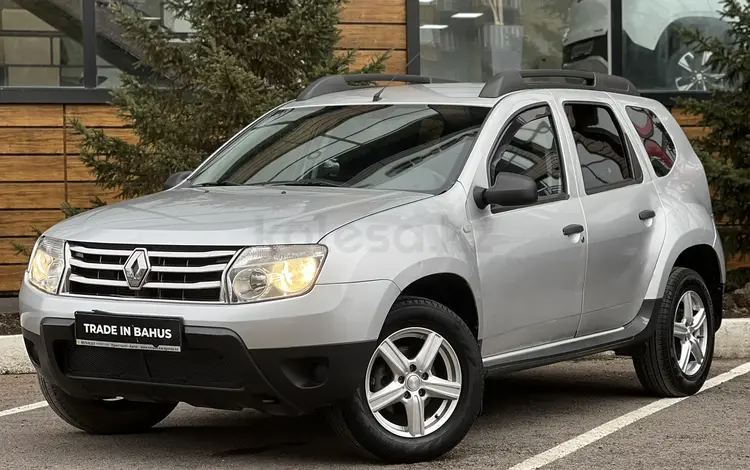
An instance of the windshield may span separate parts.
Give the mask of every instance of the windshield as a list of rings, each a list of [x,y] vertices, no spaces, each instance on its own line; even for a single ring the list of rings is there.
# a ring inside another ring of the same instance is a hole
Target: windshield
[[[264,185],[268,184],[326,186],[399,190],[437,193],[454,183],[490,108],[446,105],[357,105],[295,108],[276,111],[238,136],[217,154],[192,180],[193,185],[205,186]]]

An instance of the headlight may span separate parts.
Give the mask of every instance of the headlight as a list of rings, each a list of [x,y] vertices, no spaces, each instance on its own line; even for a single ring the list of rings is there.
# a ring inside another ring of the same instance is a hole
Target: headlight
[[[327,252],[326,247],[321,245],[280,245],[278,246],[264,246],[245,248],[236,259],[227,273],[227,290],[230,303],[243,303],[289,297],[305,294],[312,288],[319,273]]]
[[[53,294],[57,293],[64,270],[64,242],[56,239],[43,237],[37,242],[29,262],[28,270],[29,280],[32,284],[40,289]]]

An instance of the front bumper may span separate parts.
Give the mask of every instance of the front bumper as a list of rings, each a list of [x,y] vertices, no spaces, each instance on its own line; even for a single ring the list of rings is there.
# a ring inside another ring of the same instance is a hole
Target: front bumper
[[[19,298],[23,335],[29,355],[39,373],[71,395],[86,398],[121,397],[134,400],[184,402],[197,406],[231,409],[253,408],[277,414],[297,414],[307,412],[349,396],[361,382],[387,313],[399,294],[399,290],[391,281],[318,285],[309,294],[296,298],[242,305],[191,304],[48,295],[24,282]],[[124,315],[181,317],[184,326],[183,351],[178,353],[75,346],[74,312],[94,310]]]
[[[274,414],[293,415],[308,412],[350,396],[363,380],[367,364],[376,347],[376,341],[309,347],[247,350],[238,336],[229,330],[219,328],[185,327],[182,353],[101,348],[75,345],[73,320],[47,318],[42,321],[39,335],[23,329],[24,341],[30,358],[39,373],[70,395],[88,399],[119,397],[137,401],[185,402],[195,406],[228,409],[254,408]]]

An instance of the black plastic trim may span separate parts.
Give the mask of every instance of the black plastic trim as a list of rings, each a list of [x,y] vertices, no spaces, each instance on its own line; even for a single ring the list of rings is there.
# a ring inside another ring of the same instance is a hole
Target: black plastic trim
[[[571,224],[566,226],[562,229],[562,231],[563,235],[568,236],[576,234],[581,233],[585,230],[584,229],[583,225],[579,224]]]
[[[83,84],[85,88],[95,88],[97,85],[97,52],[95,46],[97,42],[96,17],[95,2],[84,0],[81,4],[82,26],[83,44],[89,46],[83,48]]]
[[[623,68],[623,17],[622,13],[623,9],[623,0],[610,0],[610,19],[611,27],[609,33],[611,37],[611,47],[609,59],[610,66],[610,70],[613,75],[622,76]]]
[[[420,5],[418,1],[412,0],[406,0],[406,38],[407,60],[407,74],[416,75],[420,75],[421,70],[420,55],[421,57],[419,22],[420,21],[419,10]]]
[[[330,75],[317,79],[306,87],[296,98],[297,101],[302,101],[327,94],[361,88],[361,86],[353,86],[349,83],[363,83],[379,81],[396,81],[411,84],[452,83],[456,81],[444,79],[405,74],[347,74],[343,75]]]
[[[109,89],[100,88],[95,89],[60,87],[0,87],[0,103],[5,104],[103,104],[111,102],[112,97]]]
[[[521,361],[505,363],[486,367],[487,371],[508,373],[528,369],[584,357],[606,351],[615,350],[621,353],[636,353],[638,348],[651,337],[656,329],[658,321],[658,312],[663,299],[648,299],[644,300],[635,319],[631,323],[648,318],[648,323],[638,332],[632,336],[621,339],[558,354],[554,354]],[[632,325],[628,324],[626,328]]]
[[[368,362],[377,345],[377,341],[291,348],[258,349],[248,350],[238,335],[229,329],[185,326],[184,330],[183,347],[187,349],[204,349],[216,351],[238,366],[241,388],[225,388],[65,375],[55,354],[55,342],[74,342],[74,319],[43,318],[39,336],[27,330],[22,331],[28,349],[35,352],[39,358],[38,371],[48,380],[70,395],[91,399],[104,396],[120,396],[131,400],[150,401],[185,402],[197,406],[227,409],[252,408],[278,415],[296,415],[314,410],[350,396],[362,382]],[[295,372],[299,362],[323,366],[317,373],[320,380],[307,380],[304,373]],[[162,354],[182,354],[166,352]]]
[[[641,95],[630,81],[622,77],[594,72],[565,69],[538,69],[536,70],[506,71],[498,74],[488,81],[479,94],[480,98],[497,98],[512,92],[529,89],[550,88],[588,90],[592,90],[639,96]],[[539,81],[526,82],[525,79],[552,79]],[[571,83],[568,79],[581,80],[584,83]]]

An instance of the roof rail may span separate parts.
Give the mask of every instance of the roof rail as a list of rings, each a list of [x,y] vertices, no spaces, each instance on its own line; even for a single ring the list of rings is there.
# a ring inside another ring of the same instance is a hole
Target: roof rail
[[[486,98],[496,98],[515,91],[539,88],[557,88],[601,91],[639,96],[640,94],[633,84],[628,80],[622,77],[594,72],[562,69],[541,69],[539,70],[517,70],[501,72],[488,81],[480,92],[479,97]]]
[[[356,82],[397,81],[412,84],[450,83],[455,81],[451,80],[415,75],[401,74],[346,74],[342,75],[331,75],[320,78],[310,84],[297,96],[296,100],[301,101],[331,93],[345,91],[363,87],[349,85],[349,83]]]

